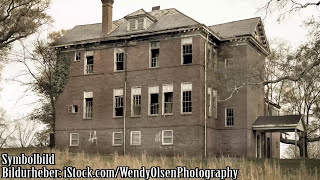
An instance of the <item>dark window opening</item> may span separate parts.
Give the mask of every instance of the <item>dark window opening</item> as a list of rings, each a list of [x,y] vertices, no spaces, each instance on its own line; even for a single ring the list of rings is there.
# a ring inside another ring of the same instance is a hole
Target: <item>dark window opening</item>
[[[123,115],[123,96],[115,96],[115,116],[118,117],[122,117]]]
[[[92,74],[93,72],[94,58],[93,56],[89,56],[85,57],[87,58],[86,73],[88,74]]]
[[[186,44],[188,45],[183,45],[183,64],[192,64],[192,44]]]
[[[93,98],[86,98],[85,101],[85,119],[91,119],[93,116],[93,112],[92,114],[93,108]]]
[[[76,52],[76,56],[75,60],[78,61],[81,59],[81,52]]]
[[[184,91],[183,94],[183,100],[182,102],[183,106],[183,110],[184,114],[185,112],[189,113],[187,112],[192,112],[192,91]]]
[[[121,71],[124,70],[124,53],[117,53],[116,56],[116,69],[117,71]]]
[[[226,126],[234,126],[234,112],[233,108],[227,108],[226,111]]]
[[[159,95],[157,94],[150,94],[150,114],[153,115],[159,114],[159,99],[158,101]]]
[[[134,95],[133,98],[133,115],[136,116],[140,116],[141,114],[141,95]]]
[[[151,67],[158,67],[158,63],[160,51],[159,49],[152,49],[151,52]]]
[[[164,112],[165,114],[169,114],[173,113],[173,92],[166,92],[168,93],[164,93]]]

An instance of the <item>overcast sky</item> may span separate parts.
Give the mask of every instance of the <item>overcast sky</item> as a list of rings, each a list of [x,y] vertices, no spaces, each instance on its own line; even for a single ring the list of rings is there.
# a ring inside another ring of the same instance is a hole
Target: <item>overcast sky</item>
[[[238,20],[260,16],[264,18],[265,13],[257,11],[266,3],[266,0],[199,0],[195,1],[177,0],[115,0],[113,11],[113,19],[117,20],[137,10],[142,8],[147,11],[151,11],[152,7],[160,5],[162,9],[175,8],[201,23],[208,25],[213,25]],[[100,0],[52,0],[52,4],[48,12],[52,17],[54,21],[50,28],[46,28],[48,33],[53,30],[70,29],[77,25],[100,23],[102,13]],[[296,47],[304,41],[307,33],[306,29],[303,25],[303,21],[315,14],[315,9],[310,8],[291,14],[285,17],[281,22],[277,22],[277,18],[279,14],[270,15],[264,19],[265,28],[268,39],[276,39],[282,41],[286,41]],[[22,67],[16,64],[12,63],[6,65],[3,71],[3,79],[1,85],[2,90],[0,96],[0,104],[7,112],[8,117],[12,119],[18,118],[31,111],[33,106],[28,104],[36,100],[34,95],[16,102],[22,96],[23,88],[16,84],[4,80],[20,73]]]
[[[307,31],[302,25],[304,20],[311,16],[311,14],[315,14],[313,9],[310,9],[291,14],[284,19],[280,23],[276,21],[278,14],[270,15],[266,18],[264,18],[265,13],[257,11],[266,3],[266,0],[199,0],[195,1],[177,0],[115,0],[113,11],[113,19],[117,20],[137,10],[142,8],[147,11],[151,11],[152,7],[160,5],[162,9],[175,8],[201,23],[208,25],[213,25],[238,20],[260,16],[264,19],[264,23],[268,39],[276,39],[289,42],[292,46],[297,46],[304,41]],[[53,17],[54,23],[46,30],[48,34],[51,30],[70,29],[77,25],[100,23],[102,13],[100,0],[52,0],[52,4],[48,12]],[[21,100],[17,103],[17,101],[20,97],[23,89],[16,84],[4,81],[6,79],[18,74],[22,67],[12,63],[6,65],[3,71],[3,79],[1,86],[3,88],[1,92],[1,103],[7,112],[8,117],[16,118],[25,112],[30,111],[33,107],[28,104],[36,99],[32,96]]]

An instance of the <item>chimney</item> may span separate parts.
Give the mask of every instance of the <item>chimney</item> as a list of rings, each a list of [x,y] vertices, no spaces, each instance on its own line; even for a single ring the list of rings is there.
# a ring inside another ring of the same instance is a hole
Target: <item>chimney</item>
[[[113,13],[113,6],[114,0],[101,0],[102,4],[102,34],[104,37],[108,35],[111,32],[113,25],[112,17]]]
[[[160,10],[160,6],[156,6],[152,8],[152,11],[159,10]]]

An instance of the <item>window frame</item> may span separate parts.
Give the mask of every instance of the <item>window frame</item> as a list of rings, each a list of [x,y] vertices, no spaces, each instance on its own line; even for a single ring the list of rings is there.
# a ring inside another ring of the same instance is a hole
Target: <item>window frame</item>
[[[121,132],[113,132],[112,145],[113,146],[123,146],[123,133]],[[118,141],[120,139],[121,140],[121,144],[115,144],[115,134],[121,134],[121,139],[119,138],[117,138]]]
[[[235,113],[234,115],[235,111],[235,108],[233,107],[226,107],[225,110],[225,127],[234,127],[235,125]],[[231,125],[227,125],[227,117],[228,119],[227,115],[227,111],[228,109],[232,109],[233,119],[233,124]]]
[[[160,48],[161,44],[160,46],[160,41],[153,41],[155,42],[150,42],[149,45],[149,68],[158,68],[161,66],[159,65],[160,59]],[[153,67],[152,64],[152,50],[156,50],[157,48],[159,51],[159,56],[157,60],[156,66]],[[155,44],[155,47],[151,46],[154,44]]]
[[[84,75],[90,75],[94,74],[94,66],[95,56],[94,51],[86,51],[85,55],[84,70]],[[92,72],[88,73],[88,60],[87,58],[92,56],[93,58],[93,63],[89,65],[92,65]]]
[[[174,111],[174,99],[173,84],[165,84],[163,85],[162,86],[162,115],[166,116],[169,115],[173,115]],[[165,93],[172,93],[172,113],[165,113]],[[170,89],[168,90],[164,89],[166,88]]]
[[[159,100],[160,96],[159,90],[159,86],[149,86],[148,89],[148,115],[151,116],[159,116],[160,106]],[[153,94],[158,94],[158,113],[156,114],[151,114],[151,95]],[[154,90],[150,90],[153,88],[154,88]],[[157,91],[155,92],[150,92],[152,91]]]
[[[81,61],[82,57],[82,52],[80,51],[75,51],[75,55],[74,60],[76,62]],[[77,53],[81,54],[79,55],[79,59],[77,59],[78,55],[77,57],[78,54]]]
[[[84,91],[83,107],[83,119],[88,120],[89,120],[93,119],[93,91]],[[89,99],[92,98],[92,103],[91,112],[92,116],[90,117],[88,117],[86,116],[87,112],[86,99]]]
[[[181,83],[181,97],[180,102],[181,110],[181,114],[192,114],[193,110],[192,99],[192,93],[193,95],[192,91],[193,87],[192,89],[192,83],[190,82],[185,82]],[[188,92],[186,91],[191,91],[191,112],[184,112],[183,109],[183,101],[184,103],[183,98],[183,92]],[[188,85],[189,84],[191,88],[185,89],[183,89],[184,84],[185,85]]]
[[[141,117],[142,111],[142,98],[141,87],[137,86],[136,87],[132,87],[131,90],[131,117]],[[134,101],[135,103],[134,99],[134,96],[140,96],[140,115],[135,115],[134,112]],[[140,93],[132,93],[134,92],[132,91],[136,89],[138,91],[140,91]]]
[[[181,65],[190,65],[194,63],[193,58],[193,39],[192,37],[188,37],[186,38],[182,38],[181,41]],[[185,64],[184,61],[184,46],[188,46],[186,45],[191,45],[191,55],[192,59],[191,63]]]
[[[126,67],[126,54],[124,48],[114,48],[114,72],[124,72],[126,68],[125,65]],[[117,58],[117,54],[120,54],[123,53],[123,70],[117,70],[117,61],[118,63]]]
[[[216,89],[213,89],[212,91],[212,95],[214,98],[213,109],[215,110],[214,113],[214,118],[216,118],[217,120],[218,116],[218,93]]]
[[[173,130],[162,130],[162,145],[166,145],[167,146],[173,145],[174,141],[173,132]],[[164,140],[166,138],[171,138],[171,143],[165,143]],[[170,136],[165,137],[164,134],[166,132],[170,132],[173,134],[169,137]]]
[[[69,146],[71,147],[75,147],[79,146],[79,141],[80,137],[79,139],[79,133],[71,133],[69,134],[70,138],[70,141]],[[72,141],[76,139],[72,139],[72,135],[77,135],[77,139],[75,140],[77,140],[77,144],[75,145],[72,144]]]
[[[68,108],[68,114],[75,114],[79,112],[79,106],[77,105],[69,105]],[[75,111],[76,109],[77,106],[77,112]]]
[[[114,89],[113,92],[113,118],[123,118],[124,112],[124,102],[125,104],[124,99],[123,88],[118,88],[120,89]],[[122,116],[116,116],[116,97],[122,97]]]
[[[133,146],[141,146],[141,131],[131,131],[130,134],[130,145]],[[139,136],[139,143],[137,144],[133,144],[133,137],[132,139],[133,135],[134,134],[138,134]]]

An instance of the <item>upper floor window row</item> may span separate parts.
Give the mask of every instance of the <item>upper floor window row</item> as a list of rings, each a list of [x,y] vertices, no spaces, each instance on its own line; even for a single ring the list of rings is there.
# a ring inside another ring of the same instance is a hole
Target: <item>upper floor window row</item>
[[[181,64],[184,65],[192,64],[193,62],[193,52],[192,37],[190,38],[183,38],[181,41]],[[74,57],[75,62],[76,61],[80,61],[84,56],[84,74],[93,74],[94,72],[94,61],[95,57],[94,55],[94,51],[86,51],[84,54],[80,51],[76,51]],[[151,42],[149,48],[149,68],[155,68],[160,67],[160,42],[156,41],[155,42]],[[115,48],[114,51],[114,71],[116,72],[120,72],[125,70],[126,64],[126,54],[124,48]]]

